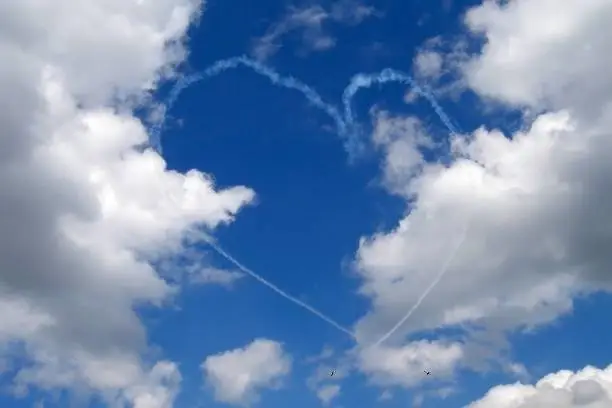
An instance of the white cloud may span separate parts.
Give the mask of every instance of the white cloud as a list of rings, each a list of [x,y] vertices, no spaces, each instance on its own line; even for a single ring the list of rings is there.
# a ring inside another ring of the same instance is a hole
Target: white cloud
[[[454,161],[448,165],[424,163],[412,144],[408,143],[408,158],[403,164],[409,169],[419,169],[405,173],[392,184],[392,191],[406,196],[408,212],[393,230],[362,239],[357,255],[356,268],[363,281],[359,292],[372,301],[372,309],[354,326],[360,343],[365,345],[381,336],[410,309],[448,261],[448,272],[411,318],[389,341],[399,356],[407,335],[443,327],[462,327],[467,329],[463,359],[475,364],[488,346],[504,346],[502,332],[544,324],[571,310],[574,296],[596,290],[610,290],[612,260],[607,249],[612,242],[612,223],[608,222],[607,211],[612,205],[612,164],[607,156],[612,146],[612,85],[608,71],[609,54],[604,34],[612,25],[612,4],[608,1],[580,1],[516,0],[507,3],[488,1],[468,12],[466,20],[471,29],[482,32],[487,40],[481,54],[474,54],[462,67],[468,83],[478,94],[508,106],[526,105],[531,113],[542,112],[512,136],[482,128],[465,137],[456,137],[452,142]],[[403,366],[383,368],[391,380],[402,383]],[[449,254],[467,227],[466,238],[452,261]],[[406,128],[396,140],[414,140],[414,128]],[[478,334],[480,341],[490,342],[483,347],[468,340]],[[476,325],[484,328],[484,336],[470,328]],[[388,151],[385,163],[393,162],[393,150]],[[394,174],[386,163],[385,175]],[[581,45],[590,46],[588,54]]]
[[[160,305],[176,292],[151,266],[153,262],[180,249],[183,240],[200,224],[210,228],[232,221],[234,214],[254,197],[252,191],[243,187],[216,190],[210,177],[195,170],[184,174],[167,170],[162,156],[141,147],[149,138],[143,125],[130,111],[137,102],[147,100],[147,93],[185,57],[184,36],[191,21],[198,16],[202,5],[197,0],[165,0],[153,2],[84,0],[79,2],[27,0],[0,3],[0,86],[3,91],[0,97],[0,189],[3,193],[0,220],[0,314],[11,318],[0,320],[0,350],[5,355],[13,342],[23,345],[24,355],[6,354],[2,359],[26,359],[14,378],[17,389],[38,386],[46,389],[75,387],[99,393],[107,399],[141,408],[170,408],[181,381],[176,365],[166,361],[145,361],[141,357],[147,346],[146,333],[133,307],[143,304]]]
[[[426,78],[435,79],[441,75],[443,63],[443,59],[442,55],[435,51],[429,50],[425,50],[418,53],[414,60],[414,66],[417,74],[422,77]]]
[[[245,276],[240,272],[231,270],[227,270],[211,267],[204,267],[204,268],[192,271],[191,273],[190,282],[198,284],[219,284],[227,287],[232,285],[236,281]]]
[[[512,363],[507,364],[505,370],[507,372],[516,378],[521,379],[528,379],[530,375],[529,374],[526,367],[522,364],[514,362],[510,362]]]
[[[317,396],[321,401],[324,405],[328,405],[336,398],[340,395],[341,387],[335,383],[331,385],[327,385],[320,387],[317,391]]]
[[[330,22],[335,22],[340,24],[352,26],[360,24],[364,20],[377,14],[376,10],[372,7],[366,6],[355,0],[341,0],[332,4],[329,10],[317,5],[302,8],[290,7],[287,13],[281,20],[270,27],[262,37],[256,39],[251,52],[256,59],[263,60],[270,58],[282,47],[281,41],[284,36],[292,32],[300,32],[302,52],[323,51],[333,48],[337,40],[327,32],[325,26]]]
[[[243,405],[257,402],[259,398],[259,392],[265,388],[279,388],[282,380],[291,371],[291,357],[285,353],[281,344],[272,340],[262,339],[257,339],[246,346],[207,357],[202,366],[208,384],[213,388],[216,400],[232,404]]]
[[[471,31],[483,35],[487,42],[480,55],[466,63],[463,68],[470,85],[481,95],[498,99],[507,103],[518,104],[536,108],[564,109],[570,107],[584,113],[591,111],[599,113],[603,102],[609,102],[612,79],[606,74],[612,61],[608,39],[612,34],[612,4],[607,0],[569,0],[561,3],[553,0],[515,0],[505,4],[488,0],[466,14],[465,22]]]
[[[491,388],[483,398],[470,404],[468,408],[576,408],[580,407],[597,408],[606,408],[612,406],[612,365],[602,370],[588,366],[577,372],[564,370],[545,376],[534,385],[526,385],[519,383],[498,386]]]
[[[452,374],[454,368],[464,355],[462,344],[454,343],[446,343],[421,340],[410,343],[400,347],[379,346],[366,348],[358,353],[358,364],[362,371],[370,375],[371,381],[378,385],[389,386],[402,386],[409,387],[419,383],[426,377],[424,371],[431,371],[431,376],[438,379],[447,377]]]
[[[126,390],[126,394],[132,403],[134,408],[158,408],[171,407],[178,392],[179,385],[181,378],[178,368],[175,364],[166,362],[156,364],[153,368],[147,375],[143,383],[132,386]]]
[[[410,88],[404,95],[403,99],[404,103],[409,104],[411,104],[417,101],[420,96],[414,89]]]
[[[330,347],[325,347],[321,353],[317,356],[306,360],[307,363],[318,363],[316,368],[306,381],[308,388],[312,390],[317,396],[323,405],[328,405],[340,395],[342,387],[339,383],[350,375],[353,369],[351,360],[345,356],[338,358]],[[333,371],[334,373],[333,377],[329,375]]]
[[[324,405],[328,405],[336,398],[340,395],[341,387],[339,383],[350,375],[353,370],[351,359],[346,356],[337,357],[331,348],[325,347],[321,353],[317,356],[306,360],[307,363],[318,363],[317,367],[308,378],[306,382],[309,389],[313,390]],[[332,371],[334,372],[334,376],[329,376]]]
[[[389,190],[397,194],[405,194],[406,185],[421,169],[425,162],[423,150],[434,146],[433,142],[426,133],[420,121],[415,117],[393,116],[385,111],[373,110],[372,115],[374,125],[372,140],[375,147],[384,153],[383,170],[384,183]]]

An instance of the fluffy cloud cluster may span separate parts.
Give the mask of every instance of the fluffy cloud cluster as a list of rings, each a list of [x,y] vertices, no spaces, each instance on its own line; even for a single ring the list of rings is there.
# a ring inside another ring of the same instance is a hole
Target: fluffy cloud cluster
[[[610,290],[612,260],[608,248],[612,242],[612,225],[607,214],[612,204],[612,163],[608,158],[612,143],[612,83],[608,71],[610,55],[607,39],[612,35],[612,2],[605,0],[572,1],[536,0],[486,1],[468,11],[464,20],[468,29],[485,40],[480,53],[464,57],[456,67],[467,85],[480,96],[508,108],[525,110],[525,127],[511,136],[482,128],[469,135],[452,139],[453,162],[447,165],[426,162],[424,151],[428,146],[416,118],[400,119],[378,114],[374,141],[386,154],[384,177],[393,192],[406,198],[410,210],[393,230],[362,239],[356,258],[357,270],[363,281],[359,292],[371,299],[372,308],[354,327],[362,345],[375,340],[406,314],[441,271],[447,273],[406,323],[389,340],[389,352],[396,356],[371,361],[401,361],[417,343],[405,343],[406,336],[442,327],[484,327],[486,336],[479,335],[479,341],[499,341],[502,332],[546,323],[571,310],[574,296],[596,290]],[[422,367],[418,364],[370,364],[364,352],[360,367],[392,384],[411,385],[407,379]],[[457,364],[482,357],[483,348],[467,343],[460,358],[449,360]]]
[[[612,365],[602,370],[588,366],[582,370],[574,373],[566,370],[547,375],[534,385],[526,385],[518,383],[511,385],[505,385],[494,387],[481,399],[470,404],[468,408],[576,408],[580,407],[597,408],[604,408],[612,406]]]
[[[183,44],[188,26],[199,15],[202,5],[199,0],[164,0],[152,2],[116,0],[53,1],[28,0],[0,3],[0,140],[0,190],[3,194],[0,215],[0,348],[1,358],[9,363],[5,373],[13,376],[16,391],[24,392],[30,385],[48,389],[74,387],[96,392],[121,407],[125,403],[138,408],[170,408],[181,379],[175,363],[164,361],[145,361],[140,357],[147,346],[146,333],[133,307],[144,304],[159,305],[176,291],[153,268],[150,263],[177,250],[198,226],[214,227],[231,221],[235,213],[253,198],[253,191],[243,187],[216,190],[210,177],[195,170],[184,174],[167,170],[162,156],[145,147],[149,138],[144,125],[132,114],[134,108],[149,99],[149,92],[187,56]]]
[[[206,381],[214,390],[215,398],[220,401],[232,404],[242,405],[256,402],[259,398],[259,392],[266,388],[279,388],[282,380],[291,370],[291,358],[283,349],[282,344],[271,340],[263,339],[257,339],[246,346],[207,357],[202,364],[202,369],[205,375]]]
[[[371,375],[371,380],[376,384],[384,386],[398,385],[408,387],[420,383],[423,379],[424,371],[431,371],[438,378],[451,375],[455,366],[463,356],[463,350],[461,345],[456,343],[445,344],[441,342],[423,341],[411,342],[405,346],[395,347],[380,346],[367,348],[359,354],[359,364],[362,371]]]
[[[571,109],[594,120],[610,101],[611,78],[606,73],[612,58],[606,51],[609,44],[608,40],[611,30],[612,6],[608,0],[570,0],[560,3],[553,0],[542,0],[532,1],[516,0],[505,3],[487,0],[480,6],[472,9],[466,14],[465,22],[472,33],[484,36],[486,43],[479,56],[468,61],[463,68],[470,86],[481,95],[510,104],[526,106],[537,110],[546,109]]]

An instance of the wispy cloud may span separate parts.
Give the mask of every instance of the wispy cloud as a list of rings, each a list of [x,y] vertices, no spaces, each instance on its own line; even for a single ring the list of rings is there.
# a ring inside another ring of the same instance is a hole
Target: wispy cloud
[[[243,347],[225,351],[217,354],[208,356],[204,361],[201,366],[207,385],[213,389],[215,400],[232,405],[248,406],[258,401],[261,392],[267,389],[279,389],[282,385],[282,380],[291,373],[292,363],[292,357],[284,349],[282,344],[273,340],[258,338]]]
[[[322,387],[317,391],[317,395],[323,405],[327,406],[340,394],[341,388],[338,384],[333,384],[331,385],[326,385]]]
[[[326,346],[319,355],[305,359],[307,364],[316,364],[317,366],[306,381],[307,385],[316,395],[323,406],[327,406],[341,394],[342,387],[340,383],[349,376],[352,370],[351,361],[347,356],[337,356],[332,348]],[[333,370],[335,375],[332,377],[328,374]]]
[[[282,46],[282,38],[288,34],[298,32],[301,44],[301,51],[306,53],[314,51],[324,51],[333,48],[336,44],[336,39],[326,31],[326,25],[330,23],[336,23],[349,26],[354,26],[359,24],[369,17],[381,15],[375,8],[365,5],[356,0],[341,0],[331,5],[328,10],[320,5],[316,5],[300,8],[291,6],[284,17],[278,22],[269,27],[265,34],[255,40],[251,52],[252,56],[261,61],[265,60],[276,54]]]
[[[227,287],[231,286],[235,281],[245,276],[243,273],[231,270],[227,270],[211,267],[205,267],[197,270],[193,270],[190,274],[190,282],[196,284],[216,284]]]

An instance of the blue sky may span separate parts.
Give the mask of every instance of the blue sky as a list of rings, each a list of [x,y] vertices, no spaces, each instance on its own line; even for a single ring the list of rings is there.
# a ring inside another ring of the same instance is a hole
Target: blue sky
[[[183,121],[181,126],[167,131],[163,136],[164,156],[170,166],[179,170],[194,168],[213,174],[219,186],[245,184],[257,190],[258,202],[243,212],[234,224],[216,235],[225,248],[247,265],[287,291],[327,312],[339,322],[353,322],[367,311],[369,304],[355,294],[357,282],[345,265],[357,248],[359,237],[393,227],[407,206],[380,186],[380,157],[372,155],[350,164],[339,138],[323,128],[333,122],[296,92],[271,85],[268,80],[243,67],[195,85],[184,92],[170,115]],[[409,73],[418,50],[429,37],[442,36],[449,38],[462,34],[460,15],[477,2],[406,2],[386,1],[375,5],[385,14],[349,28],[331,24],[325,29],[337,39],[337,45],[329,51],[298,55],[299,32],[282,39],[282,49],[267,63],[283,74],[295,76],[318,91],[329,102],[339,107],[341,93],[352,75],[359,72],[376,72],[389,66]],[[327,344],[341,350],[351,346],[343,334],[247,278],[230,291],[207,288],[190,289],[181,301],[181,317],[172,312],[152,338],[168,352],[177,346],[185,369],[208,354],[240,346],[260,336],[281,340],[299,361]],[[605,328],[583,322],[586,318],[599,322],[609,300],[605,295],[579,302],[573,315],[532,334],[518,335],[510,353],[537,375],[563,368],[578,369],[586,362],[603,365],[611,358],[603,352],[588,352],[612,337]],[[287,11],[286,1],[267,1],[256,6],[246,2],[230,5],[212,2],[191,37],[190,69],[197,71],[222,58],[244,54],[267,26],[281,20]],[[446,130],[426,103],[408,109],[402,98],[407,89],[393,84],[361,92],[356,102],[360,122],[369,125],[368,109],[375,105],[399,114],[410,110],[443,137]],[[456,407],[474,400],[493,383],[513,382],[515,378],[494,372],[483,375],[460,374],[456,379],[457,394],[442,400],[429,397],[422,406]],[[501,126],[514,119],[510,111],[499,116],[468,108],[450,99],[442,102],[447,113],[467,131],[486,123]],[[298,367],[287,388],[262,401],[264,405],[285,404],[311,406],[318,403],[302,381],[308,374],[308,367]],[[377,405],[378,392],[357,375],[350,379],[336,403],[346,406],[357,404]],[[393,400],[379,404],[404,407],[418,391],[401,389]],[[192,401],[191,393],[184,389],[184,401]],[[215,258],[220,266],[232,267],[221,259]],[[214,315],[200,312],[215,309]],[[587,354],[579,357],[576,348]],[[555,346],[547,346],[554,337]],[[211,399],[206,405],[217,406]]]
[[[277,407],[350,406],[487,408],[578,407],[581,401],[612,403],[609,383],[612,334],[605,323],[612,304],[608,251],[612,230],[606,217],[611,203],[608,158],[610,112],[604,41],[588,27],[609,27],[612,10],[603,0],[582,8],[569,1],[558,8],[548,0],[460,1],[217,1],[174,0],[116,8],[89,0],[79,10],[65,4],[49,14],[48,32],[41,12],[27,5],[3,10],[17,16],[2,42],[32,58],[8,54],[17,69],[0,75],[15,97],[6,99],[21,113],[0,114],[0,124],[28,142],[0,144],[8,154],[0,189],[7,192],[6,214],[0,214],[0,229],[14,231],[0,259],[0,314],[12,317],[0,326],[0,405],[10,407],[124,407],[145,408],[254,406]],[[166,110],[161,135],[145,118],[149,108],[164,106],[178,76],[198,74],[217,63],[238,56],[305,85],[339,115],[345,132],[304,94],[241,65],[189,85]],[[350,101],[356,122],[344,116],[343,92],[357,74],[379,75],[386,67],[408,74],[422,86],[459,131],[454,135],[426,97],[414,97],[409,87],[396,81],[361,88]],[[560,392],[545,400],[546,388],[509,387],[503,399],[487,391],[520,381],[530,385],[545,377],[574,397],[569,403]],[[233,261],[231,257],[288,295],[279,294]],[[352,156],[347,138],[362,145],[360,154]],[[72,35],[102,22],[107,25],[86,35]],[[161,150],[142,149],[159,135]],[[579,389],[579,381],[591,382],[600,388]],[[208,244],[211,236],[229,257]],[[388,332],[403,317],[406,323]]]

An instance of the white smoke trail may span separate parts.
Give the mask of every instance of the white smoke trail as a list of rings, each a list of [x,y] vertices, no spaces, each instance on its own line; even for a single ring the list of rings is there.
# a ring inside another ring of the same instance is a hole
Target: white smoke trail
[[[421,295],[416,302],[402,318],[388,331],[372,344],[368,347],[374,348],[379,346],[395,333],[416,311],[433,290],[440,282],[447,272],[456,255],[466,239],[469,227],[466,227],[457,244],[450,254],[442,266],[437,276]]]
[[[194,83],[219,75],[228,70],[243,66],[249,68],[256,73],[269,79],[273,85],[295,90],[303,94],[310,103],[324,112],[335,121],[338,135],[344,139],[345,147],[350,158],[357,154],[361,145],[360,136],[357,123],[352,110],[352,100],[357,92],[363,88],[368,88],[375,84],[383,84],[391,82],[398,82],[409,86],[416,92],[427,99],[437,115],[452,135],[458,133],[452,122],[431,93],[418,86],[411,76],[402,72],[387,68],[376,74],[358,74],[354,76],[349,84],[344,90],[342,99],[343,109],[343,116],[336,107],[324,101],[315,90],[294,77],[281,75],[272,69],[254,60],[243,56],[218,61],[205,70],[193,75],[183,77],[174,85],[162,110],[163,115],[162,120],[151,128],[150,137],[152,145],[161,148],[161,135],[167,114],[176,102],[182,91]],[[311,306],[290,295],[240,263],[216,243],[207,239],[208,244],[217,252],[241,270],[290,301],[307,310],[341,331],[355,338],[355,334]],[[414,312],[443,277],[456,252],[465,238],[465,234],[460,243],[451,255],[439,275],[403,319],[374,344],[379,345],[394,333]]]
[[[368,88],[375,84],[383,84],[392,82],[401,83],[409,86],[416,92],[427,99],[437,115],[452,135],[458,133],[451,120],[441,107],[431,92],[420,87],[409,74],[387,68],[376,74],[367,74],[361,73],[354,76],[349,84],[344,90],[342,99],[343,107],[343,116],[336,107],[326,101],[311,87],[291,76],[283,76],[273,69],[245,56],[239,56],[216,62],[206,69],[196,74],[180,78],[171,90],[162,110],[164,114],[162,121],[151,128],[151,144],[161,148],[161,134],[163,130],[165,115],[174,105],[183,90],[195,83],[221,74],[229,70],[243,66],[264,77],[268,78],[273,85],[295,90],[303,94],[310,103],[324,112],[335,122],[338,134],[344,141],[349,158],[356,157],[362,147],[361,135],[352,111],[352,100],[357,92],[363,88]]]
[[[220,255],[230,262],[240,270],[252,277],[278,294],[288,300],[310,312],[329,324],[348,335],[355,340],[355,336],[352,331],[346,328],[315,308],[292,296],[242,264],[211,239],[207,238],[204,238],[208,245],[216,251]]]
[[[383,84],[391,82],[401,83],[409,86],[418,94],[426,98],[440,119],[452,135],[459,133],[448,116],[441,107],[431,92],[425,90],[418,85],[410,75],[390,68],[387,68],[376,74],[368,74],[360,73],[355,75],[348,86],[344,90],[342,99],[344,107],[344,119],[347,125],[354,125],[355,121],[352,110],[352,100],[357,92],[363,88],[368,88],[375,84]]]
[[[273,85],[295,90],[303,94],[310,103],[324,112],[334,120],[339,135],[344,138],[347,134],[346,129],[346,125],[339,111],[332,104],[325,102],[317,92],[306,84],[291,76],[283,76],[272,69],[256,61],[243,56],[240,56],[218,61],[205,70],[190,76],[183,77],[179,79],[170,92],[169,96],[164,105],[164,112],[167,113],[176,102],[181,92],[194,83],[216,76],[230,70],[243,66],[249,68],[256,73],[264,77],[268,78]],[[151,128],[151,133],[152,142],[160,144],[164,122],[163,120],[157,125]],[[347,150],[352,151],[351,140],[345,140]]]

